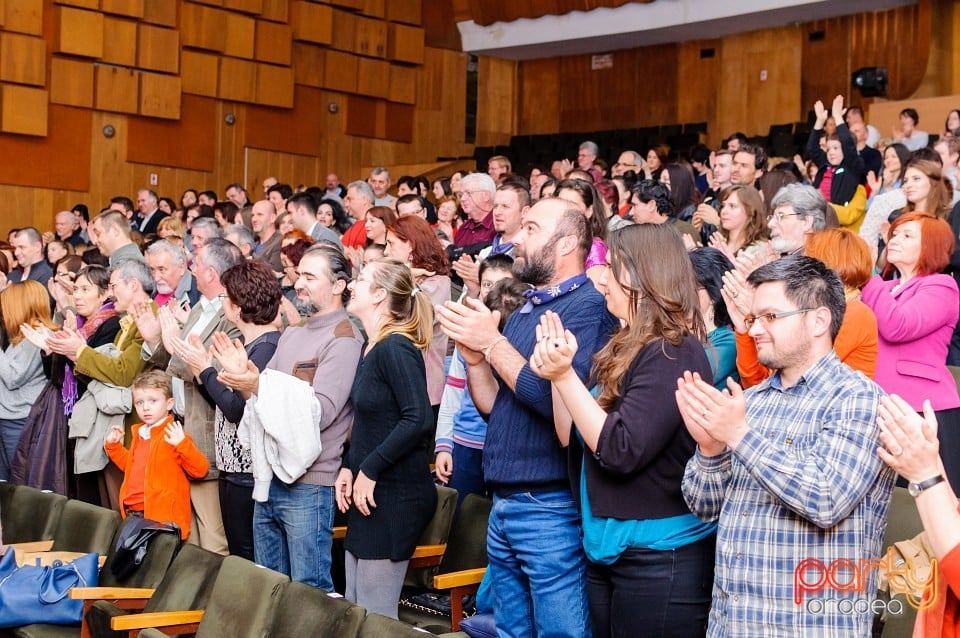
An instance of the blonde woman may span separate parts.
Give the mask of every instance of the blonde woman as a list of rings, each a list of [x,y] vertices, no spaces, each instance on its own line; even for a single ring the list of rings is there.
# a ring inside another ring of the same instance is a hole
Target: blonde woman
[[[339,509],[349,515],[345,542],[346,598],[371,611],[397,619],[398,600],[410,557],[424,528],[428,525],[436,506],[436,492],[429,469],[433,423],[423,355],[432,340],[433,306],[429,296],[416,288],[410,267],[393,259],[379,259],[369,263],[351,284],[350,312],[360,320],[368,339],[350,394],[354,415],[351,444],[334,487]]]

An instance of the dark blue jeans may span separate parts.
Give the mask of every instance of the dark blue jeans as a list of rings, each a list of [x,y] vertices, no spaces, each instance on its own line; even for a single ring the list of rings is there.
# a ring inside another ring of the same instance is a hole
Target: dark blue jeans
[[[0,445],[2,445],[2,449],[0,449],[0,480],[10,480],[10,472],[12,464],[21,436],[26,424],[27,418],[20,419],[0,419]]]
[[[254,550],[257,563],[274,570],[288,575],[293,581],[303,582],[328,592],[334,591],[331,573],[332,536],[334,512],[334,496],[333,487],[296,483],[288,485],[274,477],[270,487],[268,502],[256,502],[254,513]]]
[[[457,510],[465,497],[469,494],[476,494],[481,495],[485,494],[482,461],[483,450],[468,447],[454,442],[452,451],[453,473],[449,482],[449,487],[457,490]]]
[[[613,565],[588,564],[588,593],[595,638],[640,638],[645,636],[656,637],[694,638],[705,635],[711,602],[715,555],[715,536],[675,550],[661,551],[642,549],[628,549]]]
[[[496,627],[501,638],[532,638],[536,636],[549,636],[553,638],[590,638],[591,634],[586,592],[586,561],[583,549],[579,513],[568,490],[542,493],[522,493],[501,497],[495,496],[488,526],[488,573],[493,584]]]

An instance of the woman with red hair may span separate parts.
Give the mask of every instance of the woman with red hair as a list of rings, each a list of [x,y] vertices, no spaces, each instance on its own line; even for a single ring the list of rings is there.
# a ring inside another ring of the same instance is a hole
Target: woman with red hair
[[[441,305],[451,298],[450,266],[447,255],[434,230],[423,218],[413,215],[398,218],[392,223],[387,225],[385,256],[406,263],[412,268],[419,292],[427,293],[434,306]],[[426,367],[428,393],[433,410],[434,424],[438,414],[446,376],[444,364],[447,353],[448,337],[441,329],[438,314],[434,319],[433,332],[429,348],[424,355]]]
[[[863,288],[862,299],[876,314],[879,336],[876,381],[886,392],[899,395],[916,411],[920,413],[924,399],[930,399],[940,425],[938,432],[948,479],[955,488],[960,487],[960,397],[955,380],[946,366],[948,345],[960,314],[960,291],[953,277],[941,273],[948,264],[954,248],[954,236],[949,223],[923,213],[908,213],[895,220],[891,226],[887,248],[887,263],[899,273],[899,278],[887,281],[875,275]]]

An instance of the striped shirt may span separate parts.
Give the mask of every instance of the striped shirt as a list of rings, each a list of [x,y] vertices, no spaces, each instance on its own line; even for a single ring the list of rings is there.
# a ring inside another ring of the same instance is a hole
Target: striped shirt
[[[839,592],[828,586],[821,591],[795,591],[795,570],[804,559],[817,559],[825,566],[838,559],[860,560],[879,557],[895,473],[880,461],[875,451],[879,444],[876,412],[882,390],[864,375],[845,366],[832,351],[812,366],[791,388],[784,388],[778,373],[746,392],[746,419],[750,429],[736,449],[710,458],[698,453],[688,462],[681,489],[689,506],[703,521],[719,520],[713,600],[709,618],[708,636],[821,637],[871,636],[872,611],[844,613],[838,609],[838,600],[849,599],[839,609],[847,609],[852,600],[873,601],[876,588],[875,570],[869,570],[860,591]],[[803,581],[814,582],[823,574],[813,571],[803,574]],[[853,574],[841,571],[836,580],[845,585]]]

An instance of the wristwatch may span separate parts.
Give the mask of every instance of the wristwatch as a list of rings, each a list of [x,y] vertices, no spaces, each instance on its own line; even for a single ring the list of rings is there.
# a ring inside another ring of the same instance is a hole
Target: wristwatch
[[[908,493],[915,498],[922,492],[946,480],[942,474],[935,477],[919,482],[909,482],[908,487]]]

